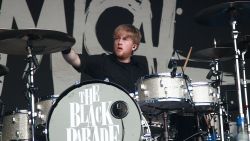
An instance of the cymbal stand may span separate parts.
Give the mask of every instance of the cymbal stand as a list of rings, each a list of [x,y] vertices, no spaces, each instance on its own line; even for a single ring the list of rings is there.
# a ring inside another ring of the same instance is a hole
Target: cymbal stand
[[[219,115],[220,131],[220,135],[221,141],[224,141],[225,140],[224,135],[224,126],[223,122],[224,124],[223,119],[223,110],[221,97],[220,88],[220,84],[221,80],[220,79],[220,75],[216,75],[216,82],[214,83],[218,84],[216,86],[217,91],[217,95],[216,95],[219,100],[218,103],[219,101]],[[220,74],[219,71],[219,61],[218,59],[214,59],[215,67],[215,72],[218,72],[215,74]]]
[[[34,82],[34,71],[36,67],[35,65],[34,56],[32,54],[32,47],[30,45],[29,39],[27,39],[27,50],[28,52],[27,59],[29,67],[28,68],[28,81],[26,85],[27,87],[28,94],[30,107],[29,106],[30,110],[31,114],[30,113],[31,125],[31,131],[32,141],[35,141],[35,115],[36,117],[35,110],[35,100],[34,93],[35,89]]]
[[[238,23],[234,20],[233,19],[231,23],[232,27],[232,34],[234,42],[235,58],[235,63],[236,79],[237,80],[236,83],[238,96],[239,112],[239,116],[242,122],[240,127],[238,128],[240,128],[243,133],[244,131],[244,116],[242,102],[241,85],[240,80],[239,63],[239,56],[240,52],[237,47],[237,41],[238,33],[239,33],[236,29],[236,23]]]
[[[248,103],[247,88],[246,76],[245,67],[245,62],[246,64],[245,60],[245,56],[246,50],[242,52],[241,55],[242,59],[241,57],[242,60],[241,61],[242,66],[241,64],[243,79],[243,85],[244,91],[245,101],[245,105],[244,109],[245,108],[246,119],[247,125],[248,137],[250,140],[250,127],[249,110]]]

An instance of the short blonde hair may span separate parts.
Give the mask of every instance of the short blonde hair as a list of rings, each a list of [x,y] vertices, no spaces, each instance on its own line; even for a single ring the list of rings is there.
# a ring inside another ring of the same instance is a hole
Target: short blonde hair
[[[113,36],[114,39],[121,34],[123,34],[125,31],[131,39],[132,39],[135,44],[139,46],[140,42],[142,37],[140,32],[139,29],[138,29],[134,26],[130,24],[122,24],[117,27],[116,28],[114,31]]]

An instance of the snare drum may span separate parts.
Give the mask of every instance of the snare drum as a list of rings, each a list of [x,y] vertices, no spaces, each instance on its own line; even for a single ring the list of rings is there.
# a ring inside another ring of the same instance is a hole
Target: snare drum
[[[217,94],[217,90],[211,86],[208,82],[195,82],[191,84],[191,93],[193,102],[197,110],[209,110],[214,109],[214,107],[218,102]]]
[[[82,140],[82,139],[87,140],[120,141],[131,141],[142,140],[146,138],[150,138],[150,130],[145,130],[146,121],[144,120],[139,108],[135,101],[130,97],[128,93],[120,87],[112,83],[100,81],[91,81],[78,84],[74,85],[63,92],[52,107],[49,113],[47,124],[47,132],[48,130],[47,138],[51,141],[59,141]]]
[[[187,94],[186,87],[186,83],[181,74],[176,75],[176,77],[171,77],[170,73],[164,73],[160,74],[157,74],[146,76],[137,81],[137,86],[139,98],[139,102],[140,106],[145,107],[153,107],[171,109],[177,109],[181,108],[188,107],[190,106],[188,92]],[[144,111],[144,108],[141,109]]]
[[[3,119],[2,139],[2,141],[19,140],[27,140],[27,141],[31,139],[31,129],[30,131],[31,125],[29,116],[29,112],[26,110],[17,110],[19,111],[15,111],[10,114],[6,114]]]

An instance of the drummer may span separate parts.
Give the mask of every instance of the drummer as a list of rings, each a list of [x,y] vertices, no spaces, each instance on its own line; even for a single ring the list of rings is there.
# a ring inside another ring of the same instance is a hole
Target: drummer
[[[66,61],[74,67],[77,71],[81,73],[85,73],[89,75],[94,79],[108,81],[117,84],[121,86],[130,93],[135,93],[135,84],[138,79],[143,76],[148,75],[149,71],[148,70],[148,64],[145,56],[133,55],[135,51],[139,48],[141,37],[140,31],[132,25],[128,24],[122,24],[117,27],[114,31],[113,36],[113,53],[109,54],[102,54],[86,56],[85,55],[76,53],[72,48],[62,51],[63,56]]]

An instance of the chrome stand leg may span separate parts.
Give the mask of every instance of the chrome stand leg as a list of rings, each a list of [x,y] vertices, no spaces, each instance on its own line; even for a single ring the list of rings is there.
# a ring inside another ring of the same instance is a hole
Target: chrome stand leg
[[[244,93],[245,101],[244,109],[245,108],[246,121],[248,136],[249,140],[250,138],[250,126],[249,111],[248,101],[247,90],[247,83],[246,79],[245,64],[245,56],[244,56],[246,52],[247,51],[243,51],[241,56],[242,58],[242,66],[241,64],[242,68],[243,82]]]
[[[163,112],[163,118],[164,124],[163,122],[164,128],[164,141],[168,141],[169,139],[168,130],[169,132],[168,128],[168,124],[169,124],[168,120],[168,116],[167,112]]]

